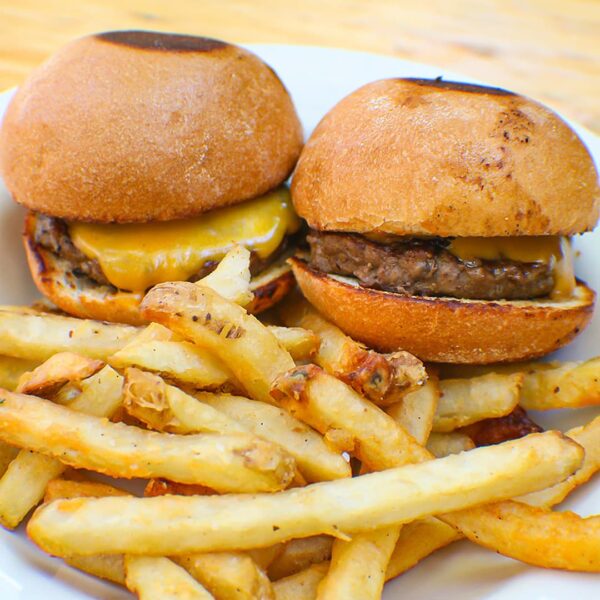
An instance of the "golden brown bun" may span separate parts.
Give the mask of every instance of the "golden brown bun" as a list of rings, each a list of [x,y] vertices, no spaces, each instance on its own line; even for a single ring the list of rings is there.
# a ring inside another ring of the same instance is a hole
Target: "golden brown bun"
[[[82,318],[141,325],[146,322],[139,313],[139,306],[144,294],[116,290],[113,286],[101,285],[84,276],[77,276],[73,274],[70,263],[36,244],[31,235],[34,219],[31,215],[26,218],[24,240],[27,258],[33,279],[39,291],[59,308],[69,314]],[[296,284],[289,265],[275,265],[268,268],[250,283],[255,298],[250,305],[246,307],[248,311],[257,314],[269,308],[281,300]]]
[[[383,232],[398,235],[477,236],[568,235],[592,229],[598,218],[600,197],[596,170],[590,155],[576,134],[554,113],[532,100],[497,89],[438,81],[390,79],[366,85],[345,98],[324,117],[305,146],[293,177],[292,196],[297,211],[314,229],[353,232]]]
[[[592,316],[595,294],[580,282],[573,297],[570,301],[485,301],[407,296],[359,287],[312,269],[302,260],[295,258],[291,260],[295,276],[304,295],[323,315],[352,337],[382,351],[407,350],[423,360],[433,362],[483,364],[531,359],[542,356],[565,345],[585,328]]]
[[[302,129],[290,97],[276,74],[256,56],[236,46],[205,38],[145,32],[113,32],[79,39],[61,49],[21,86],[9,106],[0,135],[0,170],[13,199],[33,210],[66,219],[103,222],[142,222],[187,217],[256,197],[279,185],[291,172],[302,146]]]

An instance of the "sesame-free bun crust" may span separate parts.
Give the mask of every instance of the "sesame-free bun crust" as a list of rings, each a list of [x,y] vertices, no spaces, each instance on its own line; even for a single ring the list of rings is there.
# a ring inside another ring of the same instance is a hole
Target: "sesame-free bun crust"
[[[67,313],[77,317],[136,325],[142,325],[146,322],[139,313],[139,305],[143,298],[144,294],[118,290],[111,286],[101,285],[85,276],[78,276],[73,273],[71,264],[58,256],[36,244],[32,236],[35,216],[30,213],[27,217],[25,224],[24,243],[29,267],[38,290],[60,309]],[[257,314],[269,308],[278,302],[295,287],[295,281],[289,265],[276,263],[258,275],[250,284],[255,299],[245,308],[250,312]]]
[[[313,269],[300,259],[294,257],[291,261],[296,279],[305,297],[325,316],[353,338],[381,351],[407,350],[423,360],[433,362],[483,364],[524,360],[540,357],[568,344],[587,325],[592,316],[595,294],[580,281],[572,298],[564,301],[537,300],[525,301],[487,301],[407,296],[365,288]]]
[[[598,220],[599,204],[598,177],[590,154],[573,130],[553,112],[532,100],[499,89],[433,80],[388,79],[365,85],[339,102],[320,122],[303,150],[293,178],[292,196],[296,210],[314,229],[351,232],[382,232],[397,235],[478,236],[569,235],[592,229]]]
[[[149,32],[113,32],[81,38],[62,48],[23,83],[8,108],[0,134],[0,168],[4,181],[15,200],[33,210],[71,220],[103,222],[139,222],[185,218],[261,195],[284,181],[294,167],[302,145],[302,129],[290,97],[277,75],[255,55],[239,47],[211,39]]]

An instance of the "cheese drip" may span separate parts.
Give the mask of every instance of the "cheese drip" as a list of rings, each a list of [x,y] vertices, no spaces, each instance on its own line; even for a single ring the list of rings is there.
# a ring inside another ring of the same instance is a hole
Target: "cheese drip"
[[[142,292],[159,283],[167,281],[187,280],[200,270],[207,261],[219,261],[235,244],[241,244],[264,259],[277,249],[285,236],[298,230],[301,223],[292,208],[288,189],[282,187],[266,195],[237,205],[216,210],[191,219],[137,224],[98,224],[75,222],[69,224],[70,235],[74,243],[87,257],[98,261],[107,279],[117,288],[130,291]]]
[[[478,259],[495,261],[505,259],[525,263],[543,262],[552,265],[554,280],[554,287],[552,298],[565,298],[571,296],[575,288],[575,280],[571,245],[568,238],[556,236],[525,236],[523,237],[469,237],[453,239],[448,249],[453,254],[463,261]]]

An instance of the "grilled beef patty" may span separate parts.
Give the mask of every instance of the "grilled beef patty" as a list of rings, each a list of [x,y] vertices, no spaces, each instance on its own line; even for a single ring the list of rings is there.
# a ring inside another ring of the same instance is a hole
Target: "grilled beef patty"
[[[98,260],[89,258],[75,246],[70,236],[67,223],[61,219],[44,215],[36,212],[34,239],[36,244],[68,261],[72,265],[71,270],[77,276],[86,276],[102,285],[112,285],[106,277]],[[286,236],[277,250],[271,255],[263,260],[255,252],[251,252],[250,269],[252,276],[256,275],[268,267],[288,249],[290,240]],[[206,276],[215,269],[220,261],[207,261],[198,272],[191,277],[188,281],[196,281]]]
[[[554,287],[554,278],[551,264],[542,262],[524,263],[508,260],[491,261],[478,259],[462,261],[447,250],[448,241],[441,239],[428,240],[415,238],[403,239],[393,243],[377,243],[357,234],[345,233],[319,232],[311,230],[307,237],[310,248],[310,265],[323,272],[357,277],[363,286],[407,295],[424,296],[440,296],[471,299],[493,300],[506,299],[530,299],[549,295]]]

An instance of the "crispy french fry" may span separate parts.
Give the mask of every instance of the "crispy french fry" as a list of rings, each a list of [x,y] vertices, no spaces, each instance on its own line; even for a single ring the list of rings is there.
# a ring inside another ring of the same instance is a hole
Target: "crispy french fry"
[[[408,570],[435,551],[462,537],[454,528],[435,518],[427,517],[407,524],[402,528],[398,541],[392,553],[385,576],[386,581],[395,577]]]
[[[272,394],[279,404],[325,435],[327,440],[341,449],[354,454],[371,470],[381,470],[404,463],[428,459],[428,453],[389,416],[376,406],[366,400],[343,382],[324,372],[321,368],[314,365],[299,366],[282,375],[274,382]]]
[[[277,376],[295,366],[293,359],[276,338],[262,323],[239,306],[226,300],[209,288],[184,282],[160,284],[151,289],[145,297],[141,305],[142,314],[146,319],[159,322],[183,337],[204,347],[215,354],[227,365],[253,398],[270,403],[274,403],[270,393],[271,384]]]
[[[236,420],[254,434],[278,444],[290,453],[296,460],[297,466],[308,481],[313,482],[349,477],[351,473],[349,464],[339,453],[328,447],[319,434],[283,409],[262,402],[236,396],[198,392],[196,398]]]
[[[440,458],[451,454],[455,454],[475,448],[475,444],[469,436],[463,433],[457,432],[449,432],[447,433],[431,433],[426,446],[429,451],[436,457]]]
[[[215,598],[209,592],[184,569],[165,557],[145,557],[127,555],[125,561],[126,585],[130,591],[135,592],[140,600],[180,600],[184,598],[188,600],[209,600]]]
[[[328,372],[350,385],[360,394],[378,404],[385,405],[396,402],[405,394],[415,389],[425,381],[427,376],[422,362],[407,352],[399,352],[386,356],[366,348],[346,335],[336,326],[328,321],[298,293],[280,307],[279,312],[286,325],[303,327],[312,331],[320,337],[320,345],[314,361]]]
[[[102,361],[67,352],[62,352],[54,355],[33,370],[22,375],[19,379],[16,391],[23,394],[33,395],[48,398],[64,385],[76,381],[80,381],[92,376],[105,366]]]
[[[60,352],[70,352],[102,360],[113,354],[130,341],[139,331],[136,327],[36,312],[32,310],[29,312],[3,307],[0,310],[0,354],[41,362]]]
[[[9,528],[15,528],[33,507],[42,500],[47,483],[57,477],[64,471],[65,465],[57,459],[27,450],[21,450],[12,462],[0,480],[0,523]],[[81,382],[82,390],[80,394],[70,405],[70,409],[76,410],[101,417],[111,417],[121,404],[122,377],[107,365],[95,375]]]
[[[279,554],[269,566],[267,573],[272,581],[275,581],[302,571],[311,565],[328,561],[331,557],[333,537],[322,535],[291,540],[284,545]]]
[[[200,402],[176,387],[168,384],[160,377],[134,368],[128,368],[125,372],[125,379],[123,405],[127,412],[154,430],[178,434],[185,434],[205,432],[222,433],[235,433],[249,431],[233,419],[207,404]]]
[[[389,406],[386,411],[391,417],[421,445],[425,445],[430,434],[440,395],[439,383],[436,377],[430,374],[428,380],[421,388],[409,393],[400,401]]]
[[[139,498],[116,498],[57,500],[38,509],[28,524],[28,535],[45,551],[56,555],[73,554],[130,553],[168,555],[236,549],[240,550],[270,545],[297,537],[326,534],[342,537],[347,533],[399,524],[444,511],[452,511],[524,494],[558,483],[573,473],[583,462],[583,449],[557,432],[546,432],[499,445],[475,449],[466,453],[353,478],[315,484],[274,494]]]
[[[325,576],[329,567],[329,562],[324,562],[319,564],[314,564],[297,573],[278,580],[273,585],[276,600],[314,600],[317,596],[318,587],[320,583]]]
[[[319,585],[317,597],[321,600],[334,600],[340,598],[347,598],[376,599],[380,598],[385,580],[386,569],[400,533],[401,526],[394,526],[363,533],[355,537],[351,542],[344,542],[337,540],[333,547],[333,552],[329,572]]]
[[[10,464],[19,453],[19,449],[3,442],[0,442],[0,478],[3,476],[7,469]]]
[[[320,342],[319,337],[314,333],[307,329],[299,327],[283,327],[271,325],[266,325],[269,330],[287,350],[295,361],[306,361],[312,359],[317,352]]]
[[[4,356],[0,355],[0,387],[12,391],[16,389],[19,379],[23,374],[36,368],[40,362],[39,360],[31,360],[23,358],[18,358],[10,356]]]
[[[551,510],[513,502],[480,507],[447,515],[441,515],[442,519],[453,525],[460,523],[460,531],[469,539],[497,552],[536,566],[577,571],[600,572],[600,516],[583,518],[571,512],[552,512]]]
[[[469,379],[449,379],[440,381],[441,394],[433,424],[433,432],[447,432],[487,418],[501,417],[510,413],[517,406],[524,375],[519,373],[504,375],[492,373]]]
[[[252,302],[254,296],[250,289],[250,251],[240,245],[236,245],[230,250],[220,262],[214,271],[195,284],[209,287],[214,290],[223,297],[241,306],[245,306]]]
[[[0,390],[0,439],[17,446],[28,448],[56,458],[65,464],[79,468],[86,468],[116,477],[162,477],[184,483],[199,483],[220,491],[274,491],[285,488],[293,477],[295,464],[293,458],[279,448],[252,435],[240,433],[228,435],[204,434],[185,436],[170,435],[148,431],[77,412],[41,399]]]
[[[222,598],[230,600],[270,600],[274,599],[274,593],[270,582],[266,574],[247,554],[233,552],[229,553],[222,552],[188,555],[173,559],[211,592],[217,599]]]
[[[526,371],[520,398],[520,403],[526,410],[546,410],[560,408],[574,408],[600,404],[600,357],[580,363],[566,363],[551,369],[541,369],[534,365]]]

